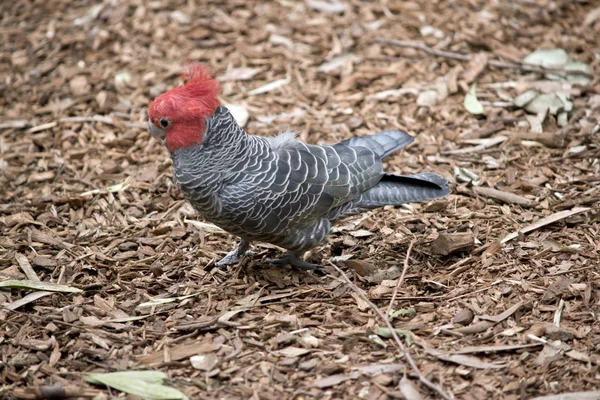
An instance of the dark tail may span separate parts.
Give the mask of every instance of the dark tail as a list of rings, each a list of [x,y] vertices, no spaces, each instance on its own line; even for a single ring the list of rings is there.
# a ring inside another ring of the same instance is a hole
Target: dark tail
[[[361,137],[354,137],[343,141],[340,143],[352,147],[365,147],[370,149],[380,156],[381,160],[394,152],[404,147],[413,142],[414,138],[404,131],[396,130],[387,130],[372,135]]]
[[[416,175],[407,176],[391,174],[385,174],[380,182],[362,194],[359,200],[355,204],[355,208],[374,208],[389,205],[396,205],[431,200],[447,196],[451,191],[448,186],[448,182],[439,175],[434,173],[421,173]]]

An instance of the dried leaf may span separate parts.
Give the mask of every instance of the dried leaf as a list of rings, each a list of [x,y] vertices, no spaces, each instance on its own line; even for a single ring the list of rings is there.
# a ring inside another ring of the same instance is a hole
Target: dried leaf
[[[217,76],[217,80],[222,81],[240,81],[252,79],[256,75],[263,70],[260,68],[246,68],[242,67],[240,68],[231,68],[226,71],[222,75]]]
[[[577,392],[565,393],[553,395],[542,396],[533,398],[530,400],[600,400],[600,391],[590,391],[588,392]]]
[[[112,185],[107,187],[103,189],[96,189],[84,192],[79,194],[79,196],[83,197],[97,194],[116,193],[125,190],[130,186],[132,178],[128,176],[124,181],[118,184]]]
[[[192,343],[179,345],[170,348],[170,357],[171,361],[178,361],[196,355],[210,353],[219,350],[222,345],[208,342],[196,342]],[[159,364],[165,361],[165,353],[161,351],[156,353],[141,356],[137,359],[143,363],[151,365],[154,364]]]
[[[541,219],[532,224],[525,227],[504,237],[501,242],[503,244],[518,237],[520,232],[524,234],[533,231],[542,227],[577,214],[591,210],[590,208],[582,207],[577,207],[570,210],[560,211],[549,216]]]
[[[29,280],[34,281],[40,281],[39,277],[37,275],[33,269],[27,258],[27,257],[20,253],[15,253],[15,258],[21,268]]]
[[[358,373],[354,373],[349,376],[342,374],[331,375],[325,378],[315,381],[311,386],[318,388],[325,388],[337,385],[346,381],[358,378],[359,374]]]
[[[416,385],[415,385],[405,374],[401,380],[400,379],[399,385],[399,389],[402,394],[406,400],[422,400],[423,398],[418,389]]]
[[[352,231],[349,232],[350,235],[354,237],[359,238],[366,237],[374,235],[374,233],[367,230],[361,229],[360,230]]]
[[[473,368],[482,369],[501,369],[506,367],[506,364],[493,364],[485,362],[477,358],[458,354],[450,354],[441,352],[432,348],[424,347],[425,351],[429,354],[438,358],[438,359],[462,365]]]
[[[188,295],[171,298],[163,298],[154,300],[147,302],[142,303],[137,306],[137,308],[141,308],[148,307],[165,304],[178,301],[181,301],[185,299],[197,296],[201,292],[197,292],[192,294]]]
[[[322,72],[329,73],[337,70],[344,66],[348,60],[354,59],[354,54],[345,54],[335,57],[328,61],[322,64],[317,69]]]
[[[277,354],[284,357],[299,357],[306,354],[310,353],[311,349],[301,348],[291,346],[286,348],[276,351]]]
[[[375,364],[363,366],[356,367],[352,367],[353,370],[360,372],[369,376],[374,377],[380,374],[386,373],[391,373],[402,370],[407,366],[401,363],[395,363],[393,364]]]
[[[534,349],[543,345],[540,343],[535,343],[533,344],[526,344],[504,345],[480,346],[472,346],[461,348],[453,352],[455,354],[486,353],[491,353],[509,351],[529,349]]]
[[[340,14],[346,12],[346,7],[345,3],[338,1],[332,1],[310,0],[306,0],[307,5],[312,9],[328,13],[335,14]]]
[[[486,67],[487,66],[488,58],[487,53],[481,52],[474,55],[469,62],[462,76],[466,83],[469,84],[476,80],[477,78]]]
[[[419,106],[431,106],[435,105],[438,101],[438,92],[435,90],[427,90],[420,93],[419,94],[415,103]]]
[[[202,355],[198,355],[190,357],[190,362],[193,368],[200,370],[206,371],[210,371],[215,367],[218,362],[218,357],[213,353]]]
[[[19,308],[32,302],[40,298],[53,294],[53,292],[45,291],[40,291],[38,292],[34,292],[27,295],[20,299],[8,304],[3,304],[2,307],[10,310],[14,310]]]
[[[291,82],[291,78],[289,77],[285,77],[287,78],[277,80],[264,85],[250,91],[248,93],[249,96],[252,96],[269,92],[277,89],[282,86],[289,84]]]

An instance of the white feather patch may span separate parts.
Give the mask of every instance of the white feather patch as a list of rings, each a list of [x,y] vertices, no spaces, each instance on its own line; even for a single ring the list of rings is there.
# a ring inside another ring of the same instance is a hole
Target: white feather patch
[[[285,148],[287,145],[295,142],[297,133],[290,131],[280,133],[277,137],[266,137],[272,149],[276,150],[277,149]]]

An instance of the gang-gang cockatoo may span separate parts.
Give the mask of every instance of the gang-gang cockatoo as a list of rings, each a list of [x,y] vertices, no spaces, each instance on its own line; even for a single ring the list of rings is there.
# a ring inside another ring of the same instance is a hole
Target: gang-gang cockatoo
[[[313,269],[318,267],[301,259],[303,253],[325,239],[334,221],[343,217],[378,207],[430,200],[448,195],[450,191],[446,180],[434,173],[423,173],[407,176],[388,173],[383,170],[382,159],[414,141],[412,137],[403,131],[391,130],[383,131],[370,136],[351,138],[335,144],[319,145],[306,144],[296,139],[294,134],[288,132],[272,137],[260,137],[249,134],[240,127],[230,112],[218,100],[219,87],[217,82],[201,65],[192,65],[189,70],[187,83],[164,93],[154,99],[149,108],[149,130],[155,138],[164,139],[172,157],[174,178],[186,198],[204,218],[230,233],[240,237],[239,246],[219,261],[218,265],[234,264],[243,255],[248,254],[251,242],[256,241],[272,243],[290,251],[276,262],[304,269]]]

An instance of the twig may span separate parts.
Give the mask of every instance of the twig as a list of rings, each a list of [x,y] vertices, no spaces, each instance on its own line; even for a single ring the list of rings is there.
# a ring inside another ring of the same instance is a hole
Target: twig
[[[392,309],[394,302],[395,302],[398,291],[402,284],[405,277],[406,272],[408,268],[408,264],[409,258],[412,248],[414,244],[414,240],[412,240],[409,245],[404,262],[403,270],[395,288],[391,299],[389,304],[387,313],[389,314],[391,309]]]
[[[595,78],[593,75],[584,71],[576,70],[567,70],[560,68],[552,68],[522,63],[509,63],[497,60],[489,60],[488,64],[495,67],[507,69],[518,69],[531,72],[552,73],[559,75],[563,77],[571,75],[572,76],[581,76],[591,80]],[[376,38],[373,42],[378,43],[382,43],[400,47],[411,48],[423,51],[431,55],[463,61],[470,61],[472,57],[471,55],[445,51],[434,49],[421,42],[402,41],[394,39]]]
[[[385,314],[373,303],[372,303],[356,285],[350,281],[348,277],[340,268],[330,261],[329,263],[342,277],[350,288],[370,306],[385,323],[398,346],[401,350],[404,357],[421,382],[435,392],[442,398],[446,400],[451,400],[451,397],[446,394],[443,389],[436,385],[425,377],[421,372],[411,356],[402,343],[396,331]]]

